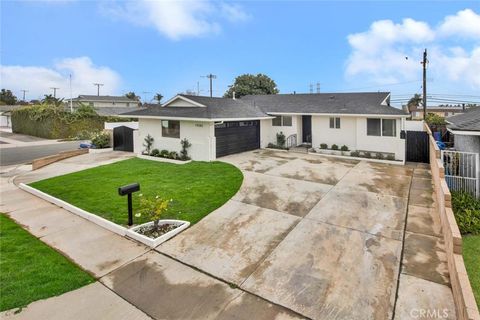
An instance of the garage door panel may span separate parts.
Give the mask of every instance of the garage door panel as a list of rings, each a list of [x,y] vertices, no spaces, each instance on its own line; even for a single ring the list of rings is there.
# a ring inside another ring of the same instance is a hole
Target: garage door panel
[[[216,145],[216,151],[217,157],[224,156],[230,154],[256,149],[260,147],[260,132],[259,121],[250,121],[248,122],[226,122],[220,127],[215,127]]]

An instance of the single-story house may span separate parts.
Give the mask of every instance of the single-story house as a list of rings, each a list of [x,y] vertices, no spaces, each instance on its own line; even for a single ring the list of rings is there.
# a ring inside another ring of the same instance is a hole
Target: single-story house
[[[480,153],[480,107],[472,107],[462,114],[446,118],[447,124],[447,130],[453,134],[454,134],[454,143],[455,149],[459,151]]]
[[[139,128],[136,143],[136,152],[143,152],[142,142],[147,135],[154,137],[153,148],[163,149],[180,152],[180,140],[186,138],[192,145],[189,151],[193,160],[211,161],[222,156],[254,149],[267,147],[269,143],[276,143],[276,134],[282,132],[289,141],[295,140],[297,145],[308,144],[317,149],[321,143],[342,145],[346,145],[351,150],[378,152],[394,154],[396,159],[404,161],[405,157],[405,142],[400,133],[404,128],[408,115],[401,110],[390,106],[390,93],[386,92],[361,93],[286,94],[245,96],[240,99],[206,97],[179,94],[161,106],[152,105],[145,109],[122,114],[121,117],[138,118]]]

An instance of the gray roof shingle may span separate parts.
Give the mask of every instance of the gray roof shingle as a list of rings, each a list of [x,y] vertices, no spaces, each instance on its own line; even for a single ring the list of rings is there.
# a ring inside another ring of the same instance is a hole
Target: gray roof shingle
[[[453,130],[472,131],[480,131],[480,107],[474,107],[467,109],[465,113],[453,116],[446,118],[446,121],[449,123],[448,128]]]
[[[72,99],[74,101],[89,101],[110,102],[115,102],[134,103],[138,103],[138,101],[133,99],[128,98],[125,96],[110,96],[84,95],[80,95],[76,98]]]
[[[130,112],[122,114],[127,116],[145,116],[214,119],[237,119],[260,118],[268,118],[270,113],[329,114],[350,114],[395,115],[408,116],[404,111],[381,103],[388,97],[390,93],[383,92],[381,93],[335,93],[313,94],[288,94],[266,95],[252,95],[243,97],[239,99],[221,98],[187,95],[180,95],[207,107],[174,107],[154,105],[148,105],[147,109]]]
[[[181,95],[186,98],[206,106],[207,107],[174,107],[154,105],[147,105],[147,109],[124,113],[121,115],[140,116],[172,117],[185,118],[212,119],[238,119],[261,118],[269,118],[269,116],[263,112],[257,107],[250,103],[238,100],[223,98],[205,97],[201,96]]]
[[[250,101],[267,113],[304,113],[351,114],[399,115],[407,115],[403,110],[386,105],[382,105],[382,102],[389,96],[389,92],[363,92],[359,93],[331,93],[309,94],[288,94],[266,95],[251,95],[242,97],[242,100]]]

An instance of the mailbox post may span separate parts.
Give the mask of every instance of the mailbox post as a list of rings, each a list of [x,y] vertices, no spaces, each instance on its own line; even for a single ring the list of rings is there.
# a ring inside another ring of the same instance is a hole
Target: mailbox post
[[[120,187],[119,186],[118,191],[119,195],[122,196],[127,195],[128,197],[128,225],[131,226],[133,225],[133,218],[132,197],[132,193],[140,190],[140,187],[139,183],[135,183]]]

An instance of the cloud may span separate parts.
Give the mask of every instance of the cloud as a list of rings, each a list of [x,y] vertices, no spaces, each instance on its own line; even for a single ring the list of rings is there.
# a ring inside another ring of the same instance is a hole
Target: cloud
[[[206,0],[182,0],[178,1],[161,0],[157,1],[143,0],[138,1],[116,2],[107,2],[102,5],[101,10],[104,14],[115,19],[125,20],[137,25],[155,28],[157,31],[171,39],[178,40],[187,37],[195,37],[204,36],[210,34],[218,34],[221,30],[221,25],[220,21],[223,19],[232,22],[242,22],[248,20],[250,17],[240,5]]]
[[[49,68],[36,66],[20,66],[2,65],[0,73],[1,83],[1,88],[6,88],[11,90],[20,98],[22,89],[28,90],[27,99],[35,99],[42,98],[43,95],[52,93],[51,87],[56,87],[60,88],[57,92],[57,97],[70,97],[69,80],[69,74],[72,74],[72,91],[73,97],[83,94],[96,94],[96,90],[92,83],[103,83],[104,85],[101,90],[101,94],[116,94],[121,82],[121,78],[116,72],[107,67],[99,66],[95,66],[89,57],[79,57],[77,58],[67,58],[60,60],[55,63],[53,68]]]
[[[461,11],[454,15],[447,16],[439,27],[438,31],[441,35],[448,36],[458,36],[475,38],[480,39],[480,15],[475,13],[472,9],[466,9]]]
[[[424,48],[429,47],[429,77],[434,78],[443,83],[449,82],[465,85],[471,89],[480,88],[480,43],[474,39],[480,32],[480,15],[467,8],[454,15],[448,16],[436,27],[431,27],[428,23],[408,18],[397,24],[389,20],[382,20],[373,22],[367,31],[349,35],[347,38],[352,50],[346,62],[345,74],[348,80],[361,80],[365,83],[381,84],[406,82],[421,79],[421,67],[420,62]],[[461,40],[471,42],[462,43],[462,47],[451,44]]]

